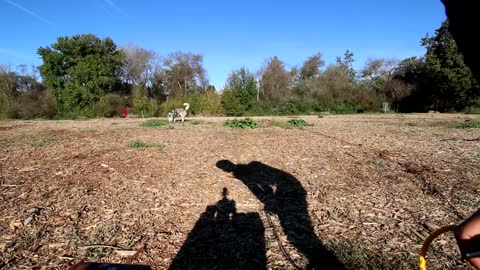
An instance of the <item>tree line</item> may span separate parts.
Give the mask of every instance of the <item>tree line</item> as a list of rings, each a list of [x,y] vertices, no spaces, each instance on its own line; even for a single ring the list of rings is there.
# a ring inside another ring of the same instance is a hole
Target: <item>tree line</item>
[[[0,65],[0,116],[11,118],[43,118],[107,117],[119,116],[125,107],[142,116],[164,116],[171,108],[180,107],[183,102],[190,102],[192,114],[223,115],[267,115],[316,113],[326,111],[338,113],[377,112],[386,101],[397,112],[424,112],[430,110],[445,112],[480,112],[479,86],[465,64],[448,29],[448,21],[444,21],[434,35],[423,38],[420,43],[426,48],[425,56],[402,59],[369,59],[361,70],[353,69],[354,53],[348,50],[331,65],[326,66],[320,52],[309,57],[300,65],[289,68],[276,56],[267,59],[259,70],[254,72],[244,67],[231,71],[220,93],[207,80],[207,72],[203,66],[203,55],[195,53],[176,52],[163,56],[135,44],[117,45],[108,37],[103,39],[91,34],[81,34],[70,37],[59,37],[54,44],[37,50],[44,63],[38,67],[29,67],[22,65],[13,70],[8,65]]]

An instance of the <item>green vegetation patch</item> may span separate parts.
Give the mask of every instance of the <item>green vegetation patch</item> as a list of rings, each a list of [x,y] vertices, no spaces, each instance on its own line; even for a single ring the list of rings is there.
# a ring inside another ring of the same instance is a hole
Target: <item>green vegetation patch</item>
[[[166,146],[164,144],[152,143],[154,144],[148,143],[146,143],[140,140],[133,140],[128,143],[128,147],[133,148],[141,148],[152,147],[156,147],[162,149]]]
[[[285,122],[286,121],[273,120],[275,119],[269,120],[268,124],[272,126],[275,126],[287,129],[294,128],[302,129],[306,126],[312,125],[313,124],[308,124],[305,120],[297,118],[293,119],[291,119]]]
[[[287,123],[292,127],[299,128],[303,128],[309,124],[304,120],[302,119],[290,119],[292,120],[288,120]]]
[[[140,126],[143,127],[152,128],[157,127],[164,126],[168,125],[168,121],[165,120],[151,119],[141,123],[140,122]]]
[[[471,120],[462,124],[457,126],[456,128],[462,129],[479,128],[480,128],[480,119],[474,119],[476,120]]]
[[[42,147],[47,145],[53,142],[61,140],[60,139],[60,137],[56,135],[48,135],[40,138],[34,139],[33,138],[29,139],[28,144],[33,147]]]
[[[254,120],[250,118],[247,118],[243,119],[233,119],[227,120],[224,122],[224,126],[227,127],[237,129],[245,129],[249,128],[252,129],[258,127],[258,123]]]

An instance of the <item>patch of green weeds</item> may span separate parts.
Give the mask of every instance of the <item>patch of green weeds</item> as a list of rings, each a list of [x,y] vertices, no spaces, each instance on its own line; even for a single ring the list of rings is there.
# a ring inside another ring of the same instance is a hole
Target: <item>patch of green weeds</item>
[[[152,128],[156,127],[165,126],[169,124],[168,121],[164,120],[155,119],[151,119],[141,123],[140,124],[141,127]]]
[[[47,145],[53,142],[61,140],[60,139],[60,137],[56,135],[47,135],[36,139],[32,138],[31,137],[28,141],[28,144],[33,147],[42,147]]]
[[[258,125],[258,123],[254,120],[250,118],[246,118],[244,119],[233,119],[227,120],[224,122],[224,126],[227,127],[237,129],[245,129],[249,128],[252,129],[257,127]]]
[[[140,140],[133,140],[129,142],[128,143],[128,147],[133,148],[141,148],[154,147],[162,149],[166,146],[164,144],[156,143],[146,143]]]
[[[468,120],[464,123],[456,126],[456,128],[461,129],[467,129],[476,128],[480,128],[480,119],[477,119],[473,120]]]

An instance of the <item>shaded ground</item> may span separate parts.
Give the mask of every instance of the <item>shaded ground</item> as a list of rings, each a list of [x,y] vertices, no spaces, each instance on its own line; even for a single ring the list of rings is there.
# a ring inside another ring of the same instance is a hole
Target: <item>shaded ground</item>
[[[199,269],[191,265],[199,262],[206,268],[294,269],[312,267],[322,268],[329,257],[350,269],[409,269],[416,266],[416,255],[424,237],[436,227],[457,222],[480,205],[480,129],[455,129],[457,125],[474,116],[441,114],[393,115],[307,116],[301,118],[314,125],[303,129],[286,129],[269,124],[270,117],[263,117],[259,128],[251,130],[233,130],[222,126],[223,118],[203,118],[156,128],[139,127],[145,119],[102,119],[83,121],[0,121],[0,269],[63,269],[81,260],[151,264],[156,269]],[[430,250],[429,269],[463,269],[452,237],[446,236],[437,240]],[[217,165],[223,160],[252,169],[245,175]],[[128,148],[128,141],[139,140],[155,146],[146,148]],[[283,122],[289,118],[274,118]]]

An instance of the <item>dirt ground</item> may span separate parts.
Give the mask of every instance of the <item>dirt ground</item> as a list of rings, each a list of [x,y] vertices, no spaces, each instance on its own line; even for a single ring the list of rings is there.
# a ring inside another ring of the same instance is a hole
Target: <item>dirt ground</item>
[[[335,262],[351,269],[410,269],[416,267],[417,254],[425,237],[437,227],[457,223],[480,206],[480,129],[459,129],[454,127],[478,116],[450,114],[366,114],[341,116],[301,116],[311,125],[302,129],[278,127],[268,120],[287,121],[289,117],[257,117],[261,124],[257,129],[235,130],[223,126],[224,117],[197,117],[185,122],[153,128],[139,126],[145,119],[138,118],[73,121],[0,121],[0,269],[65,269],[79,261],[149,264],[154,269],[301,269],[309,268],[330,269]],[[449,234],[436,240],[429,251],[428,269],[465,269],[467,265],[461,262],[453,237]],[[131,140],[141,140],[152,147],[134,148],[127,146]]]

